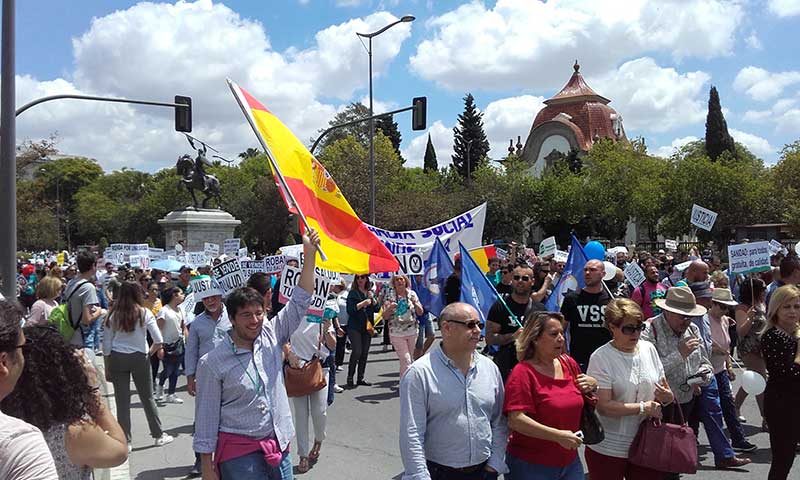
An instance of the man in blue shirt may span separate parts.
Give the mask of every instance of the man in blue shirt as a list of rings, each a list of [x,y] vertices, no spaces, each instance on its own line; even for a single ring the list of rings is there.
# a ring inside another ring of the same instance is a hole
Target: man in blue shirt
[[[264,322],[263,296],[251,288],[242,288],[232,291],[226,302],[232,328],[214,349],[202,357],[197,368],[196,430],[193,445],[195,451],[201,454],[203,479],[229,478],[239,480],[283,480],[292,478],[292,469],[288,446],[295,433],[282,371],[282,347],[303,319],[309,306],[314,286],[315,251],[320,236],[311,228],[307,236],[303,237],[305,260],[298,285],[288,303],[278,314],[274,321]]]

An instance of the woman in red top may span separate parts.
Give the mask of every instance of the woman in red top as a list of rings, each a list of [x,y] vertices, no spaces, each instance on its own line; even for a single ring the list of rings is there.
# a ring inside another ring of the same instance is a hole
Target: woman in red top
[[[516,341],[517,354],[519,361],[510,374],[505,387],[504,413],[508,416],[508,425],[511,432],[508,444],[506,460],[510,471],[505,478],[512,480],[584,480],[584,472],[577,450],[583,440],[575,433],[579,431],[582,408],[584,404],[583,394],[596,390],[597,380],[581,373],[576,378],[570,373],[580,371],[576,362],[565,353],[564,318],[560,313],[546,312],[531,312],[526,319],[525,325]]]

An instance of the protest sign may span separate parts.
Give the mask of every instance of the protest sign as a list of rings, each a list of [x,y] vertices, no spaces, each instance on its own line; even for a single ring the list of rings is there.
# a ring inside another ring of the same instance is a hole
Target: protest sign
[[[197,268],[208,264],[208,260],[205,252],[186,252],[185,257],[186,263],[193,268]]]
[[[225,239],[223,245],[223,253],[228,256],[238,256],[238,251],[240,247],[240,238],[235,238],[233,239]]]
[[[763,241],[755,242],[728,246],[729,265],[729,274],[742,274],[765,271],[771,269],[770,258],[770,247],[769,242]]]
[[[497,257],[500,260],[504,260],[508,258],[508,252],[502,248],[496,247],[495,249]]]
[[[800,242],[798,242],[795,246],[795,251],[799,256],[800,254]]]
[[[264,260],[241,260],[240,258],[239,262],[241,266],[244,277],[248,279],[255,273],[267,273],[265,264]]]
[[[195,319],[194,310],[196,302],[193,293],[187,293],[184,300],[178,307],[183,313],[183,315],[187,324],[191,323]]]
[[[779,253],[784,250],[784,249],[783,245],[779,242],[773,239],[769,241],[770,251],[770,255],[775,255]]]
[[[275,255],[273,256],[265,257],[263,260],[265,271],[266,273],[275,274],[282,272],[286,264],[286,255]]]
[[[219,284],[225,296],[237,288],[245,285],[246,279],[244,275],[239,261],[236,257],[212,267],[212,274]]]
[[[150,260],[158,260],[166,258],[166,254],[164,249],[151,247],[150,246],[148,255]]]
[[[394,254],[400,265],[400,272],[405,275],[422,275],[424,269],[422,252],[410,252],[412,253]]]
[[[678,244],[677,240],[672,240],[666,239],[665,242],[665,248],[670,251],[677,251]]]
[[[547,257],[551,255],[554,255],[557,249],[556,240],[554,236],[552,236],[545,239],[540,243],[539,248],[539,257]]]
[[[314,291],[312,297],[311,303],[307,311],[308,315],[322,316],[324,311],[324,306],[332,281],[325,276],[315,275],[314,284]],[[287,303],[291,297],[294,289],[300,281],[301,269],[293,267],[287,265],[283,270],[280,281],[279,298],[279,302],[283,304]]]
[[[426,256],[433,247],[434,240],[437,236],[445,247],[449,255],[452,259],[459,249],[458,244],[462,243],[468,250],[481,247],[487,204],[484,203],[458,216],[423,230],[399,231],[391,231],[365,224],[386,246],[389,251],[394,254],[402,253],[419,252]],[[282,248],[282,253],[286,253]]]
[[[220,246],[214,243],[204,242],[204,250],[205,256],[211,259],[215,258],[215,257],[219,256]]]
[[[568,255],[569,255],[567,251],[557,250],[556,251],[554,255],[554,260],[559,263],[565,263],[568,259]]]
[[[223,293],[222,289],[218,282],[215,278],[208,275],[201,275],[190,278],[190,286],[193,293],[195,301],[201,301],[206,298],[213,296],[222,295]]]
[[[645,273],[636,262],[631,262],[625,267],[624,273],[626,280],[631,284],[634,289],[639,287],[645,280]]]
[[[691,224],[697,226],[697,227],[710,232],[717,218],[717,213],[702,207],[698,205],[694,204],[692,209],[691,218]]]
[[[247,247],[243,247],[239,249],[238,248],[238,252],[237,256],[241,258],[249,256],[248,255],[248,251]]]
[[[139,255],[131,255],[129,259],[129,262],[132,268],[144,268],[142,265],[142,261],[143,257]]]

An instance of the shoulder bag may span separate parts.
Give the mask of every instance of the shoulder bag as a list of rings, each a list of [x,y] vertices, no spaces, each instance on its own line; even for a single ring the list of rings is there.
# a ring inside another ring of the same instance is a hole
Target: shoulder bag
[[[604,440],[604,429],[595,409],[598,399],[594,393],[583,393],[584,404],[581,415],[580,428],[583,434],[583,443],[589,445],[598,444]],[[567,355],[562,355],[562,360],[568,367],[577,388],[577,377],[580,373],[571,360]]]
[[[692,429],[686,424],[679,403],[673,402],[672,407],[674,422],[677,411],[678,423],[672,423],[652,418],[642,421],[629,451],[629,461],[634,464],[647,467],[661,472],[674,473],[695,474],[697,470],[698,455],[696,437]]]
[[[318,355],[321,349],[322,325],[320,325],[320,333],[318,342],[317,353],[307,362],[301,368],[292,368],[287,361],[284,364],[284,378],[288,397],[299,397],[306,396],[327,386],[327,382],[322,370],[322,365]]]

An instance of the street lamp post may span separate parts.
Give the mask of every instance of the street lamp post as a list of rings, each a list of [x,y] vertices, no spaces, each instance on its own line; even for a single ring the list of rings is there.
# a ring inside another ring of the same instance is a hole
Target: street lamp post
[[[357,35],[368,39],[369,75],[369,114],[370,118],[369,123],[369,150],[370,172],[370,200],[371,224],[375,226],[376,220],[376,208],[375,175],[374,142],[373,96],[372,53],[372,39],[399,23],[410,22],[414,21],[415,17],[410,15],[406,15],[401,18],[372,33],[357,33]]]

